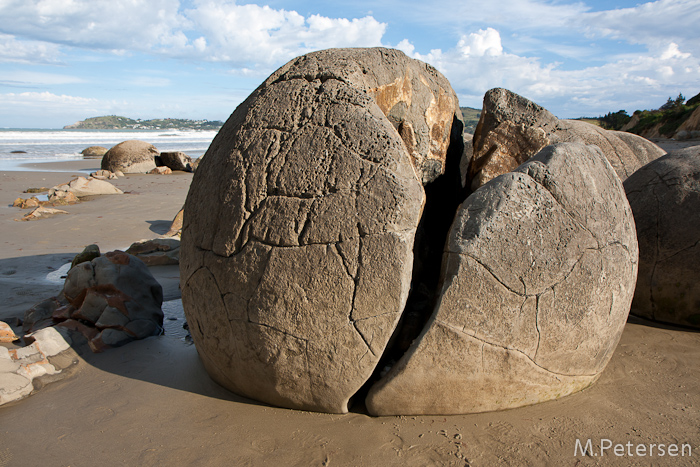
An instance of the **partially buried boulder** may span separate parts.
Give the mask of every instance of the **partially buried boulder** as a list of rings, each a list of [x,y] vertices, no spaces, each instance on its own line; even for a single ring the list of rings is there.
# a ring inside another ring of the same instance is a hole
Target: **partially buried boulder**
[[[457,98],[448,83],[434,68],[388,49],[338,49],[312,53],[294,60],[279,69],[236,109],[210,146],[194,176],[186,202],[180,262],[183,303],[192,336],[205,367],[215,380],[238,394],[281,406],[341,413],[348,411],[348,402],[371,375],[400,318],[410,287],[414,237],[425,198],[421,185],[437,178],[443,171],[451,140],[462,141]]]
[[[700,145],[668,154],[648,164],[627,179],[624,184],[634,216],[639,242],[639,274],[631,313],[648,319],[700,328]]]
[[[120,194],[124,194],[121,190],[107,181],[93,178],[78,177],[68,182],[61,184],[51,188],[48,193],[49,200],[58,193],[71,193],[79,198],[89,196]]]
[[[124,173],[147,173],[156,167],[155,157],[160,153],[154,146],[146,142],[138,140],[129,140],[118,144],[111,148],[103,157],[101,163],[101,169],[113,172],[120,171]]]
[[[515,171],[493,179],[470,196],[459,209],[449,236],[443,266],[441,292],[433,315],[426,329],[400,361],[370,391],[366,403],[370,413],[380,415],[469,413],[511,408],[554,399],[582,389],[596,380],[611,357],[625,324],[635,284],[637,269],[637,246],[632,215],[621,182],[598,147],[568,143],[547,147]]]
[[[91,159],[102,158],[106,153],[109,149],[99,146],[91,146],[80,152],[84,158]]]
[[[642,166],[664,154],[663,150],[646,139],[627,132],[605,130],[585,122],[573,120],[560,120],[544,108],[525,98],[503,88],[496,88],[487,92],[484,97],[482,113],[474,135],[473,144],[473,154],[468,173],[470,183],[473,190],[499,175],[513,170],[549,144],[560,142],[574,142],[597,145],[611,164],[620,178],[624,180]]]

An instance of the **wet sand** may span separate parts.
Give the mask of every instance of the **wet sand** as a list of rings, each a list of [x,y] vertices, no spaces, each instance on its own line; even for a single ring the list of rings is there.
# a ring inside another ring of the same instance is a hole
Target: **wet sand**
[[[454,416],[370,417],[358,403],[345,415],[328,415],[275,408],[233,395],[210,380],[199,361],[194,347],[175,335],[157,336],[100,354],[82,353],[65,378],[39,388],[29,397],[0,407],[0,467],[31,465],[63,466],[122,465],[431,465],[697,465],[700,461],[700,333],[633,320],[627,324],[618,348],[603,375],[593,386],[575,395],[539,405],[493,413]],[[63,208],[70,213],[31,222],[15,222],[24,212],[7,206],[28,187],[50,186],[72,179],[71,173],[31,172],[0,172],[0,320],[20,316],[35,302],[59,292],[62,285],[41,279],[67,262],[87,244],[96,242],[103,251],[126,248],[133,242],[163,234],[184,201],[192,174],[180,173],[171,176],[133,175],[112,182],[128,194],[102,197]],[[693,457],[647,456],[638,456],[635,447],[639,445],[688,443]],[[597,454],[602,440],[632,446],[632,455],[616,456],[611,448],[601,456],[584,456],[575,451],[577,438],[584,444],[589,438]],[[178,298],[176,270],[155,271],[166,284],[166,300]],[[78,161],[70,170],[94,167],[96,161]]]

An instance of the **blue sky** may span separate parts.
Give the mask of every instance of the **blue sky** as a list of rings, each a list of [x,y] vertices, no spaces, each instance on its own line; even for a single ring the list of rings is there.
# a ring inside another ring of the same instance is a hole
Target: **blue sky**
[[[471,0],[430,2],[409,0],[337,1],[326,0],[250,2],[223,0],[0,0],[0,127],[29,128],[58,128],[88,117],[113,114],[142,119],[165,117],[222,120],[274,70],[299,54],[331,47],[393,47],[435,66],[449,79],[463,106],[480,108],[484,92],[493,87],[505,87],[539,103],[561,118],[602,115],[610,111],[655,108],[681,93],[690,98],[700,91],[700,0],[662,0],[644,3],[632,1],[507,0],[488,2]]]

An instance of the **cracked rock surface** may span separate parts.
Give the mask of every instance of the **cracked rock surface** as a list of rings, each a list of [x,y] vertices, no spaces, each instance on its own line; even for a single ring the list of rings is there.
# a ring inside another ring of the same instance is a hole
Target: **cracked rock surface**
[[[700,328],[700,289],[698,271],[700,260],[700,145],[668,154],[643,167],[625,181],[624,185],[634,215],[639,243],[639,274],[631,313],[648,319]]]
[[[548,145],[560,142],[575,142],[598,146],[606,157],[622,181],[641,167],[664,154],[663,150],[646,139],[627,132],[605,130],[599,127],[578,120],[560,120],[544,108],[506,89],[497,88],[488,91],[484,97],[482,115],[475,131],[473,156],[468,169],[468,174],[472,189],[476,189],[497,176],[513,170]]]
[[[336,49],[309,54],[289,62],[272,75],[236,109],[212,143],[195,174],[185,205],[180,264],[183,303],[192,336],[205,368],[216,381],[238,394],[279,406],[339,413],[347,412],[349,400],[371,376],[403,311],[411,281],[414,237],[425,200],[422,185],[442,174],[453,123],[459,114],[457,98],[448,83],[434,68],[389,49]]]
[[[495,178],[475,192],[460,206],[448,238],[442,269],[440,297],[427,327],[400,361],[370,391],[366,401],[369,412],[376,415],[469,413],[511,408],[554,399],[582,389],[595,381],[612,355],[625,324],[635,286],[638,254],[633,218],[621,182],[599,148],[575,143],[564,143],[546,147],[515,171]]]

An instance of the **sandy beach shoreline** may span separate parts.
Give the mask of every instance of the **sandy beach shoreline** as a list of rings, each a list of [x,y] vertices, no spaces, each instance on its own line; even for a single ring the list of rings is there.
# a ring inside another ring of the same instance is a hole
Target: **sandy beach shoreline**
[[[178,337],[168,335],[146,339],[98,354],[83,352],[67,377],[42,387],[28,398],[0,406],[0,467],[26,465],[69,466],[116,465],[630,465],[697,465],[700,461],[700,333],[632,319],[628,322],[616,352],[601,378],[587,390],[552,402],[500,412],[457,416],[370,417],[359,403],[347,415],[330,415],[274,408],[235,395],[218,386],[206,375],[194,347]],[[130,175],[112,182],[126,194],[100,197],[63,208],[70,213],[36,221],[18,222],[24,211],[9,206],[29,187],[52,187],[99,166],[99,160],[53,162],[23,171],[0,172],[0,223],[3,232],[0,251],[0,320],[19,317],[33,304],[60,291],[62,284],[43,279],[93,242],[105,252],[164,234],[184,201],[193,174],[178,172],[172,175]],[[611,449],[591,457],[576,452],[577,440],[583,444],[590,439],[596,451],[604,439],[622,445],[691,445],[691,456],[654,456],[633,454],[618,457]],[[177,267],[152,270],[165,287],[166,300],[178,299]]]

